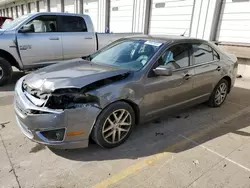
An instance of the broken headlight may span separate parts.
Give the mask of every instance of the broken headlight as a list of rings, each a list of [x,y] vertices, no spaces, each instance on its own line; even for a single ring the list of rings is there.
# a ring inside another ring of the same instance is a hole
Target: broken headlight
[[[52,93],[50,96],[46,105],[48,108],[55,109],[66,109],[83,107],[87,104],[98,104],[99,102],[98,98],[95,96],[81,92],[81,90],[75,89],[61,89],[63,90],[58,90]]]

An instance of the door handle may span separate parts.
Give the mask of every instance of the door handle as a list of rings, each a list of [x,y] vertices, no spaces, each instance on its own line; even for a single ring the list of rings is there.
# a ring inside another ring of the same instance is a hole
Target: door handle
[[[49,40],[59,40],[59,37],[50,37]]]
[[[221,71],[222,67],[221,69],[221,66],[219,66],[215,69],[218,71]]]
[[[94,39],[91,37],[86,37],[83,39]]]
[[[188,80],[193,76],[189,74],[185,74],[183,78],[186,80]]]

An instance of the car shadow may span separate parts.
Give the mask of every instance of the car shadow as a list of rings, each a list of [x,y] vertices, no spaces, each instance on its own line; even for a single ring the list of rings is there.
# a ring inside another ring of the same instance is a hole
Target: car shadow
[[[250,136],[250,134],[240,129],[242,129],[249,126],[250,118],[250,113],[247,109],[250,105],[250,99],[248,99],[250,95],[250,91],[242,88],[234,88],[230,94],[226,102],[219,108],[210,108],[203,104],[188,109],[184,109],[180,112],[173,115],[167,116],[145,124],[136,126],[130,137],[125,143],[118,147],[111,149],[105,149],[90,141],[89,147],[84,149],[63,150],[51,149],[55,154],[67,159],[81,161],[98,161],[107,160],[130,159],[135,159],[152,155],[164,152],[179,153],[191,149],[223,135],[231,133],[243,136]]]
[[[13,74],[11,80],[6,85],[2,86],[0,86],[0,91],[13,91],[16,83],[21,77],[25,75],[25,73],[23,72],[17,71],[13,71]]]

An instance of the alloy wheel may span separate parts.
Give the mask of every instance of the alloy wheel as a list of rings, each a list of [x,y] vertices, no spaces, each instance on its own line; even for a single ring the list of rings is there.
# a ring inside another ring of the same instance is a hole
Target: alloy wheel
[[[4,74],[2,67],[0,67],[0,81],[3,77],[3,73]]]
[[[224,101],[226,97],[228,89],[227,90],[227,86],[226,83],[221,83],[217,89],[216,91],[215,98],[215,103],[218,105],[222,104]]]
[[[102,129],[102,135],[105,141],[109,143],[114,144],[119,142],[123,140],[129,132],[130,128],[131,130],[132,122],[132,118],[130,112],[124,109],[118,109],[109,115],[105,121],[103,126]]]

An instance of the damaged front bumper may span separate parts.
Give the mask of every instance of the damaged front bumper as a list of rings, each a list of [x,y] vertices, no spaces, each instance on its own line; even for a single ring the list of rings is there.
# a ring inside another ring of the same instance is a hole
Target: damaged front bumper
[[[16,116],[17,123],[22,131],[27,137],[33,141],[52,147],[64,149],[83,148],[88,146],[89,138],[91,131],[97,117],[101,110],[95,106],[89,105],[83,106],[79,108],[60,110],[56,110],[45,107],[39,107],[32,103],[23,91],[22,87],[23,77],[17,83],[15,89],[14,107]]]

